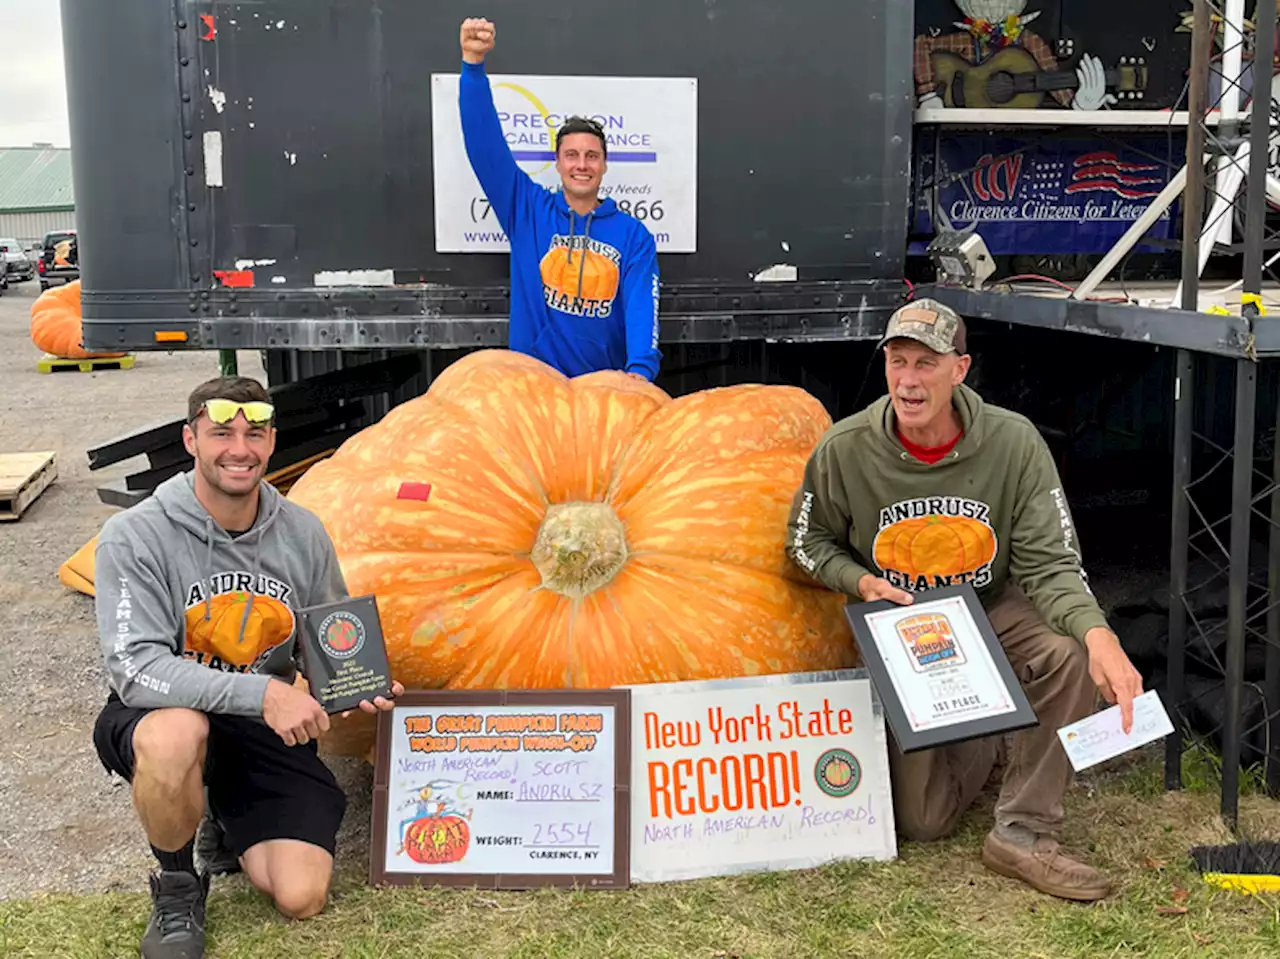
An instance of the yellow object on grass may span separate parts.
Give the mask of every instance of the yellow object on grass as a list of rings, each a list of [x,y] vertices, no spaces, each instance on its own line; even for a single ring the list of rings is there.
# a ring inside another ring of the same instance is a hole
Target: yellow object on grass
[[[1224,888],[1246,893],[1273,892],[1280,891],[1280,876],[1261,874],[1244,874],[1206,873],[1201,876],[1204,882]]]
[[[96,534],[60,566],[58,572],[58,578],[64,585],[90,596],[96,596],[94,581],[96,540]]]

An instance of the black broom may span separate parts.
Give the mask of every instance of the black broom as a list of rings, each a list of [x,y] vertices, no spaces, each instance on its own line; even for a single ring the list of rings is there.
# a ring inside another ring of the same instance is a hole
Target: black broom
[[[1280,843],[1273,841],[1258,841],[1246,839],[1233,845],[1219,846],[1198,846],[1191,849],[1190,854],[1206,883],[1247,893],[1280,891]]]

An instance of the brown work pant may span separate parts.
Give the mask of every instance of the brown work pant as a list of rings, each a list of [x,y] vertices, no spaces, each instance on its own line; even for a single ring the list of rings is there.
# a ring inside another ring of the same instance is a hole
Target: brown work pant
[[[1022,591],[1011,583],[1002,596],[986,612],[1039,720],[1039,724],[1014,733],[994,816],[998,826],[1020,825],[1035,832],[1060,838],[1064,796],[1074,772],[1057,736],[1057,729],[1094,712],[1098,692],[1088,673],[1088,653],[1079,641],[1057,634],[1045,622]],[[903,755],[889,736],[889,755],[897,833],[913,841],[931,841],[948,835],[988,781],[995,765],[1001,737],[993,736]]]

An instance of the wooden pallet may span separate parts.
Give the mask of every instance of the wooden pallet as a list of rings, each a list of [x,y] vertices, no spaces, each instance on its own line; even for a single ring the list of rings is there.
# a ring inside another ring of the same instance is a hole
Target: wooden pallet
[[[126,370],[133,367],[135,360],[134,354],[111,357],[92,357],[80,359],[58,357],[51,354],[45,354],[37,363],[37,369],[42,373],[66,372],[68,371],[93,372],[97,370],[112,369]]]
[[[312,465],[329,457],[335,452],[337,448],[331,448],[322,452],[306,458],[266,475],[265,479],[269,482],[283,495],[288,495],[293,485]]]
[[[308,467],[362,429],[370,415],[367,401],[391,401],[421,370],[421,359],[413,354],[399,354],[383,360],[324,373],[268,388],[277,412],[277,445],[269,463],[267,480],[285,494],[299,473],[288,471],[290,466]],[[185,416],[152,423],[87,451],[91,472],[139,456],[147,456],[148,466],[98,488],[99,500],[108,505],[126,509],[149,496],[158,484],[176,473],[191,469],[192,461],[181,440]]]
[[[18,520],[33,501],[53,482],[57,475],[56,453],[50,451],[0,454],[0,520],[9,521]]]

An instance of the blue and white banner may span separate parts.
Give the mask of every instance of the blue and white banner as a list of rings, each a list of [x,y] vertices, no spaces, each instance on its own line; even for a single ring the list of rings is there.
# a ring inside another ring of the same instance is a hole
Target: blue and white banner
[[[922,136],[917,146],[918,181],[915,230],[924,233],[946,230],[979,232],[992,254],[1080,254],[1105,252],[1139,218],[1181,165],[1184,145],[1164,135],[1129,137],[1122,143],[1114,139],[1013,137],[942,133],[935,137]],[[1173,235],[1175,207],[1170,206],[1145,235],[1165,240]]]
[[[608,146],[608,166],[600,195],[613,198],[621,208],[641,220],[654,236],[659,254],[697,251],[697,79],[687,78],[489,75],[495,105],[507,144],[520,168],[544,188],[560,189],[560,178],[555,166],[554,133],[570,114],[593,117],[603,125]],[[433,74],[432,80],[434,196],[437,252],[509,252],[509,243],[473,172],[463,142],[458,105],[458,74]]]

